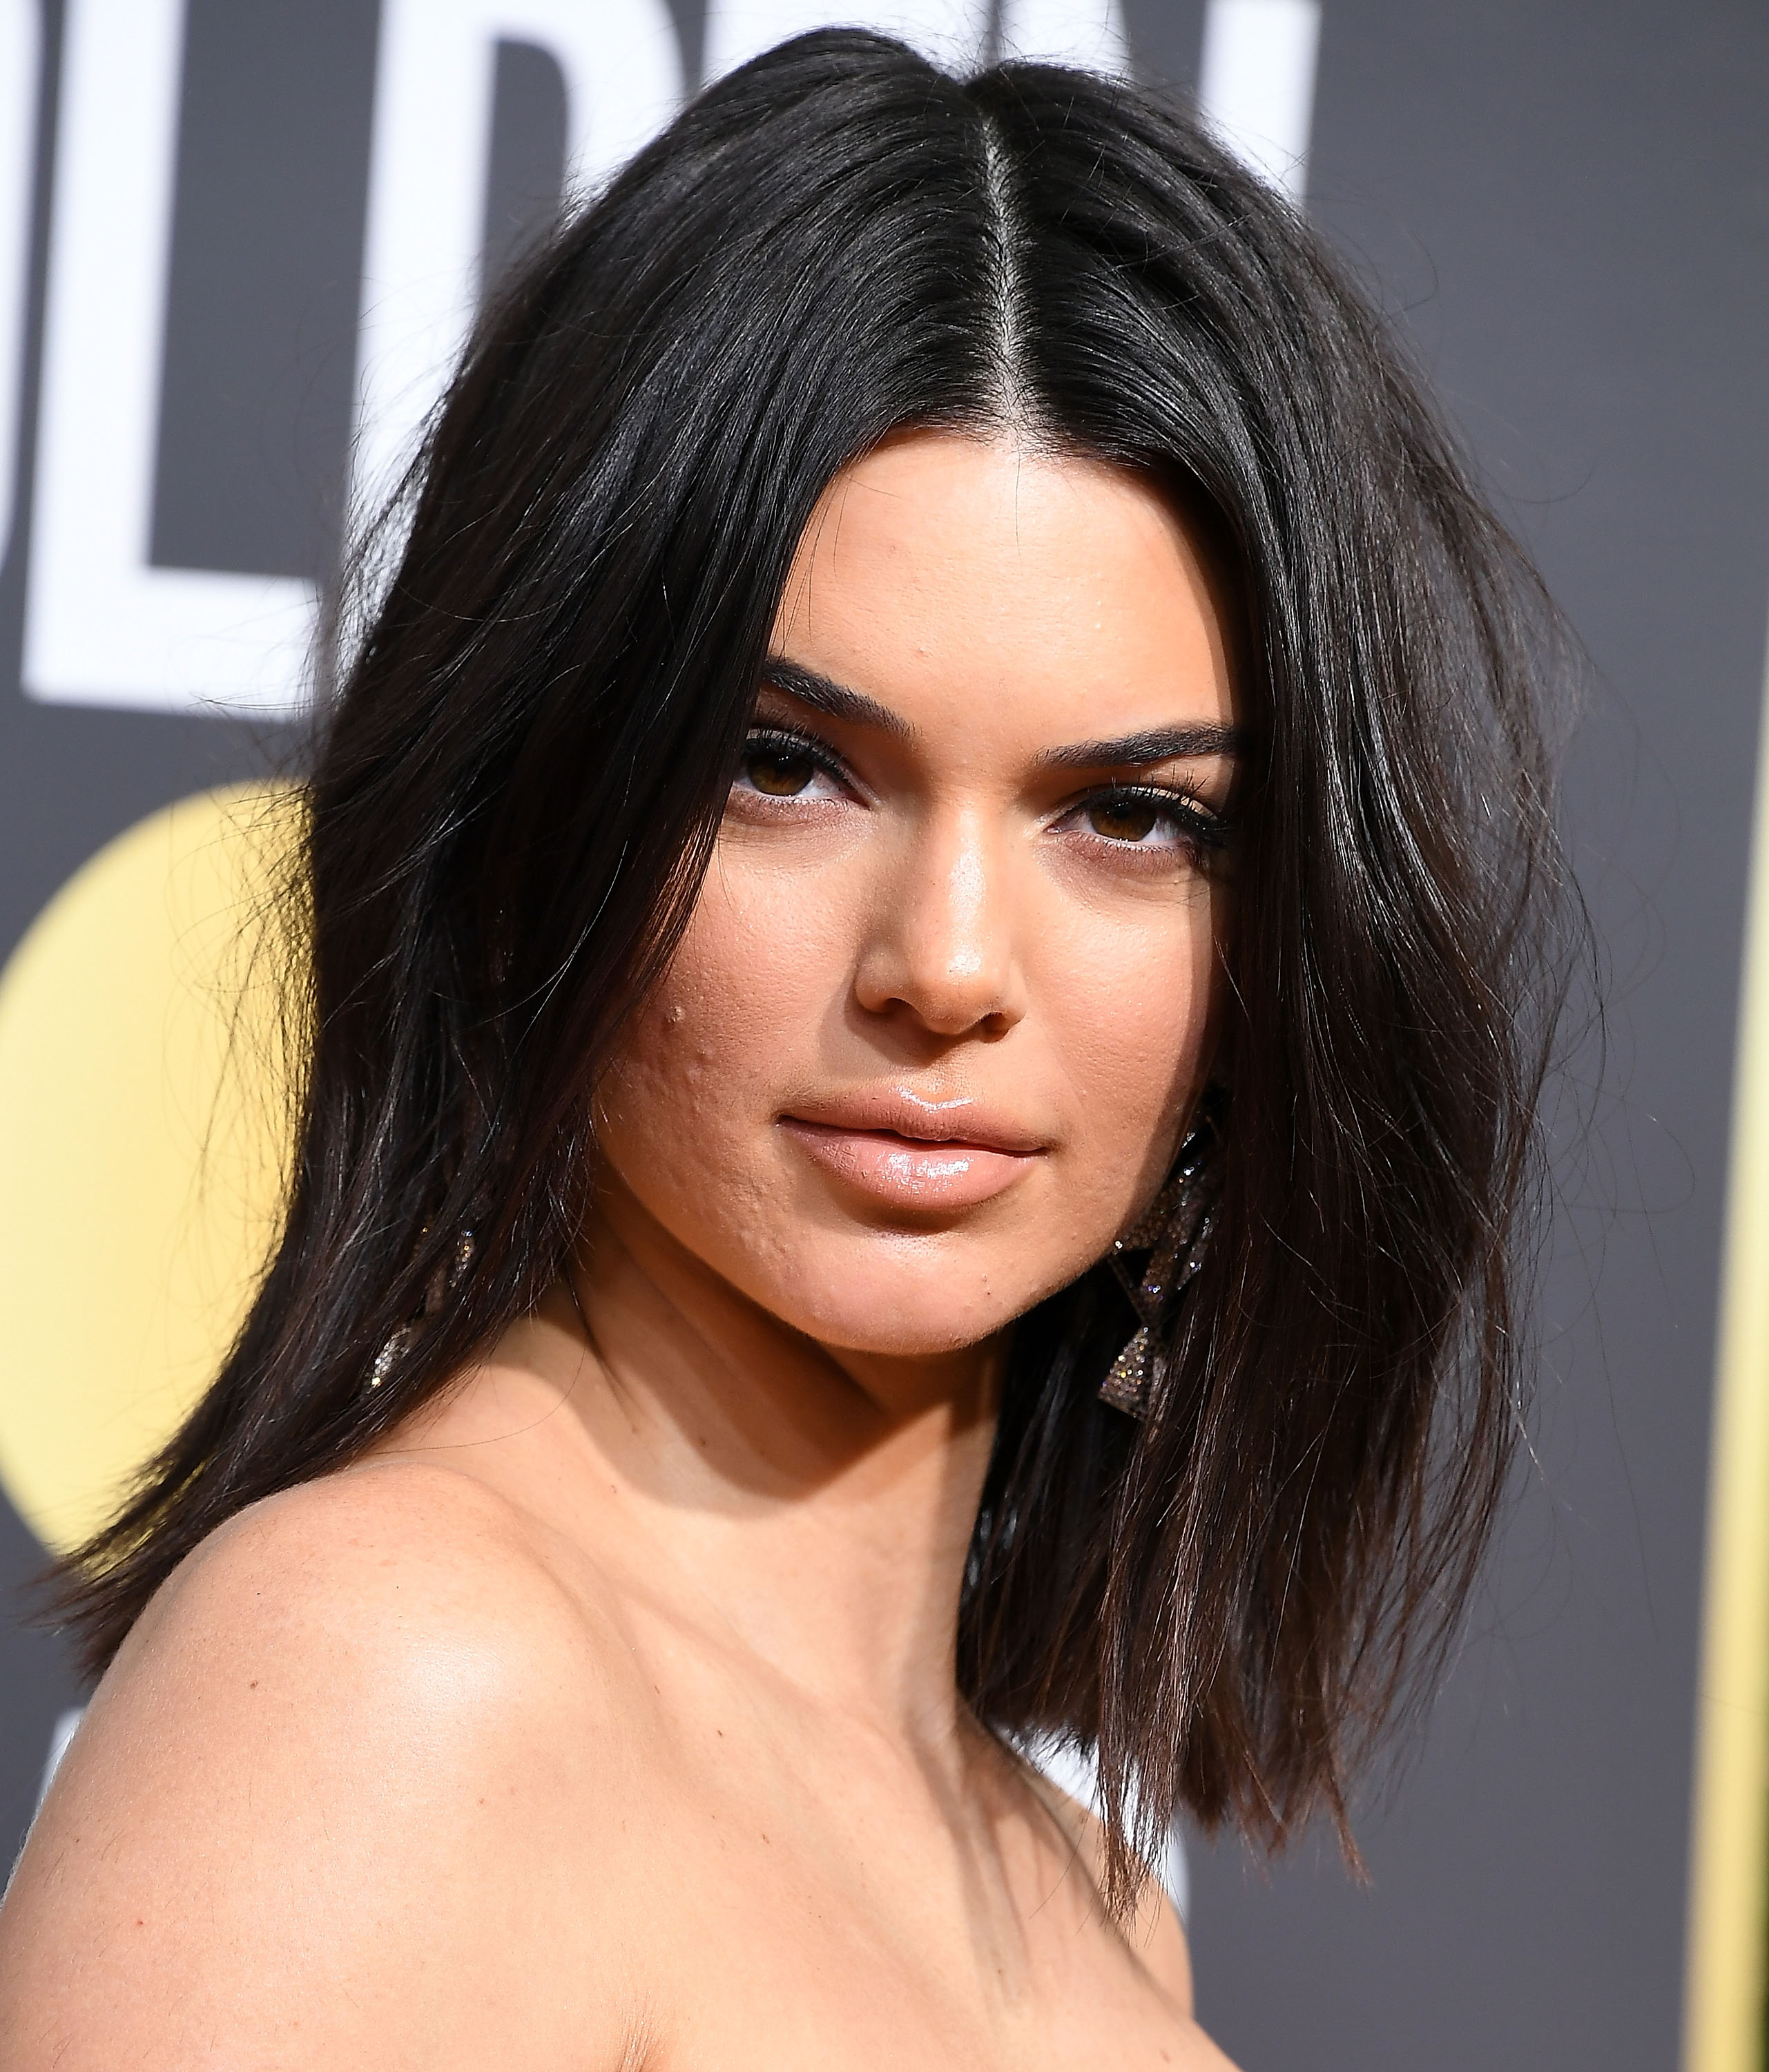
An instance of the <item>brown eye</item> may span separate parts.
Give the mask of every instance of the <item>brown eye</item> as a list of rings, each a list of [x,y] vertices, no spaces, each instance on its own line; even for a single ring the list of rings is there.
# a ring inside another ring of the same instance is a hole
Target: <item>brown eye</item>
[[[743,758],[742,771],[750,786],[756,791],[770,796],[790,797],[802,794],[818,772],[816,764],[809,754],[786,748],[764,746],[750,750]]]
[[[1160,824],[1164,816],[1153,804],[1135,797],[1117,797],[1099,800],[1088,808],[1088,820],[1093,832],[1109,840],[1132,844],[1143,844]]]

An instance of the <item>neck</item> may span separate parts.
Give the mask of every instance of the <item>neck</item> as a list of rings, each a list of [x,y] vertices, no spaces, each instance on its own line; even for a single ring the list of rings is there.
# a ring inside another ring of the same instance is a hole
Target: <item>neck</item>
[[[592,1515],[618,1522],[608,1547],[597,1533],[596,1557],[620,1561],[645,1590],[718,1641],[747,1650],[810,1693],[927,1742],[954,1733],[958,1711],[953,1666],[962,1577],[994,1430],[1004,1342],[916,1360],[828,1350],[792,1331],[686,1252],[627,1195],[605,1198],[568,1283],[548,1296],[520,1359],[553,1387],[569,1421],[548,1439],[609,1502]]]

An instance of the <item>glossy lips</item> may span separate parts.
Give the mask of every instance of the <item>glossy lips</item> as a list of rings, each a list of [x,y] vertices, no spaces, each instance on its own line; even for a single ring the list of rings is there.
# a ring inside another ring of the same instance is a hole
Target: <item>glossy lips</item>
[[[902,1087],[856,1092],[781,1116],[780,1124],[813,1162],[842,1181],[877,1199],[905,1207],[941,1210],[971,1207],[998,1195],[1022,1177],[1047,1147],[1033,1133],[971,1100],[929,1101]]]

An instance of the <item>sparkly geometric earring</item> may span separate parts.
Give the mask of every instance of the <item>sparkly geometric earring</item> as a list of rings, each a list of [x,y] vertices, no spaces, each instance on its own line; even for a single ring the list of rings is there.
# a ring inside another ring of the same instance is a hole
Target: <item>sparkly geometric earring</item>
[[[1109,1261],[1139,1319],[1138,1329],[1114,1361],[1098,1392],[1102,1402],[1141,1420],[1147,1416],[1155,1361],[1153,1333],[1202,1263],[1221,1185],[1219,1119],[1222,1102],[1218,1090],[1211,1089],[1205,1096],[1168,1180],[1148,1211],[1114,1242]],[[1139,1269],[1133,1262],[1138,1254],[1145,1255]]]
[[[476,1245],[471,1229],[463,1229],[458,1235],[450,1258],[437,1265],[427,1283],[421,1319],[397,1327],[382,1344],[366,1378],[366,1388],[371,1391],[380,1388],[417,1338],[421,1324],[434,1318],[441,1308],[448,1293],[458,1286],[473,1262]]]

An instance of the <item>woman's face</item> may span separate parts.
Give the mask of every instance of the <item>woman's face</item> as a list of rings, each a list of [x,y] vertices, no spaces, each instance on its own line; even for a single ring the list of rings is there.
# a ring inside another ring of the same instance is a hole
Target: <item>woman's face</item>
[[[1223,627],[1204,566],[1175,513],[1139,476],[1111,466],[940,433],[899,436],[835,479],[798,548],[773,636],[774,661],[704,885],[673,964],[637,1020],[601,1094],[606,1215],[645,1227],[782,1321],[834,1350],[925,1357],[983,1341],[1097,1260],[1162,1182],[1208,1067],[1217,946],[1224,927],[1235,705]]]

